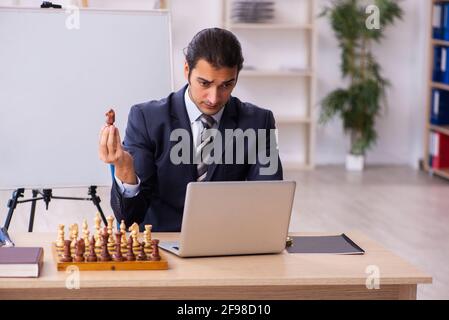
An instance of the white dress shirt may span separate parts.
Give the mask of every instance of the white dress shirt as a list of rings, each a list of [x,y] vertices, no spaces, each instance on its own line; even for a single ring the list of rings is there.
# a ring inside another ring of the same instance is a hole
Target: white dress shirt
[[[191,99],[189,93],[189,86],[185,91],[184,99],[188,115],[190,122],[193,141],[194,145],[198,147],[198,141],[199,141],[201,132],[204,128],[202,123],[199,119],[202,113]],[[138,195],[140,188],[140,178],[136,175],[137,179],[137,183],[136,185],[124,183],[116,177],[118,176],[114,176],[121,193],[125,198],[130,198]],[[224,110],[224,106],[220,111],[211,116],[214,118],[215,122],[211,129],[218,129],[220,122]]]

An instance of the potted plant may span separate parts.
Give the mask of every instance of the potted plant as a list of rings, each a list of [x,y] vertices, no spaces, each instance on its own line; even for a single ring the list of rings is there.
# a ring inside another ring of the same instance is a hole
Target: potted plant
[[[375,121],[381,110],[382,106],[386,105],[385,96],[385,90],[389,83],[381,74],[381,69],[372,52],[373,43],[379,44],[384,35],[385,28],[394,23],[396,19],[402,19],[402,10],[394,0],[371,0],[371,9],[373,9],[374,19],[378,19],[378,25],[373,27],[367,24],[367,19],[373,18],[367,14],[367,1],[361,0],[334,0],[329,6],[325,7],[321,15],[329,18],[333,30],[336,36],[341,52],[341,73],[343,78],[349,82],[345,88],[339,88],[331,92],[322,100],[321,105],[320,123],[326,123],[338,114],[342,118],[344,131],[350,136],[350,149],[346,159],[346,169],[351,170],[363,170],[364,159],[366,151],[376,142],[377,136],[375,128]]]

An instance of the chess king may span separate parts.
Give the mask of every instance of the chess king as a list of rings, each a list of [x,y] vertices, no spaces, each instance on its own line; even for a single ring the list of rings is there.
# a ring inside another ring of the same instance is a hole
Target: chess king
[[[187,84],[178,91],[159,101],[151,101],[135,105],[130,109],[126,131],[122,143],[119,131],[114,125],[112,115],[108,116],[107,122],[100,132],[99,157],[103,162],[114,165],[115,171],[111,193],[111,206],[118,221],[124,220],[127,227],[135,223],[140,224],[140,231],[144,231],[144,224],[151,224],[153,232],[180,232],[187,184],[193,181],[234,181],[257,180],[283,180],[283,174],[276,144],[272,134],[275,128],[275,122],[272,112],[249,103],[242,102],[231,94],[236,86],[238,78],[244,60],[239,40],[229,31],[217,28],[210,28],[198,32],[192,39],[185,52],[185,61],[183,70]],[[234,136],[231,144],[226,144],[219,137],[225,138],[225,130],[238,131],[267,131],[263,139],[258,136],[255,141],[241,145]],[[189,139],[182,140],[182,151],[189,155],[186,162],[174,162],[172,150],[177,145],[170,138],[175,129],[185,133]],[[258,157],[254,163],[245,156],[243,163],[237,161],[237,153],[247,155],[257,146],[269,146],[266,155],[269,159],[269,163],[262,163]],[[217,160],[210,163],[204,159],[210,159],[216,143],[233,150],[238,148],[232,159],[225,159],[225,149],[221,160],[218,150]],[[215,129],[217,139],[212,139],[204,133]],[[203,156],[199,162],[192,161],[199,153]],[[271,174],[263,173],[267,168],[272,170]]]

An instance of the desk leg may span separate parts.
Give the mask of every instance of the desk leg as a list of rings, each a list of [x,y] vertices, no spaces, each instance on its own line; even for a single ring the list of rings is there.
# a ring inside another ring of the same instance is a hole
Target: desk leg
[[[399,292],[399,300],[416,300],[417,298],[417,285],[404,285],[400,287]]]

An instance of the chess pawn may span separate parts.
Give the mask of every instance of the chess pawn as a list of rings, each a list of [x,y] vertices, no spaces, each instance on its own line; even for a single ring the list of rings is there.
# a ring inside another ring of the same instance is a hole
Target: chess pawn
[[[144,245],[144,243],[141,243],[140,248],[140,250],[136,258],[137,261],[143,261],[147,260],[147,256],[145,252]]]
[[[84,231],[88,229],[88,227],[87,220],[85,219],[83,219],[82,228],[84,234]]]
[[[72,231],[72,235],[71,250],[73,251],[75,248],[76,243],[78,239],[78,226],[77,224],[73,224]]]
[[[133,240],[133,252],[134,254],[138,254],[140,248],[140,244],[138,240],[138,231],[135,230],[137,229],[133,229],[131,232],[131,237]]]
[[[159,240],[155,239],[153,239],[152,241],[151,239],[152,251],[152,252],[150,256],[149,260],[154,261],[160,261],[161,259],[160,255],[159,254],[159,250],[158,246]]]
[[[100,234],[96,234],[95,237],[95,251],[98,257],[99,255],[100,257],[102,245],[102,238]]]
[[[123,261],[126,259],[122,256],[121,245],[121,232],[117,232],[115,233],[116,241],[116,252],[113,256],[113,260],[116,261]]]
[[[95,250],[95,236],[92,236],[90,242],[89,251],[89,255],[87,257],[87,261],[90,262],[96,262],[97,260],[97,256]]]
[[[109,235],[106,227],[105,226],[101,235],[102,239],[102,243],[101,248],[102,249],[100,257],[100,261],[111,261],[111,255],[109,254],[108,247],[108,239]]]
[[[135,256],[133,250],[133,238],[131,237],[130,236],[128,240],[127,249],[126,260],[129,261],[133,261],[135,260]]]
[[[63,224],[59,224],[58,229],[58,237],[56,242],[56,246],[58,249],[58,251],[62,251],[64,247],[64,229],[64,225]]]
[[[77,262],[84,262],[85,244],[83,239],[79,239],[76,243],[75,250],[75,256],[74,261]]]
[[[62,262],[72,262],[71,247],[71,240],[65,240],[64,243],[64,251],[63,255],[60,260]]]

